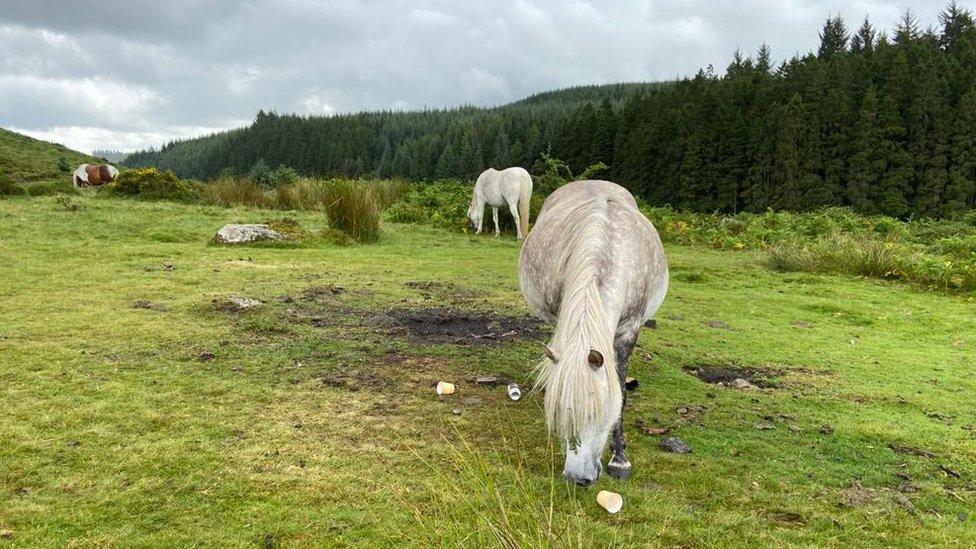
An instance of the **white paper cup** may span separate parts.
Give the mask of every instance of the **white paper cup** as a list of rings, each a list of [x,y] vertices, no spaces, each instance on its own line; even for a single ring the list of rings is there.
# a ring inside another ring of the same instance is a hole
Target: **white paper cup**
[[[597,495],[597,501],[599,505],[612,514],[619,512],[623,505],[623,500],[620,494],[604,490],[599,492]]]
[[[521,397],[521,391],[519,387],[516,383],[509,384],[507,389],[508,391],[508,397],[513,401],[518,401]]]
[[[442,381],[438,382],[436,387],[436,391],[438,395],[449,395],[454,393],[456,388],[454,384]]]

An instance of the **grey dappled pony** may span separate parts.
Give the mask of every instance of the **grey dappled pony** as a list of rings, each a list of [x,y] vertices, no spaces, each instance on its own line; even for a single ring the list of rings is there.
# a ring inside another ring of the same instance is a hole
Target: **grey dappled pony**
[[[605,181],[578,181],[559,188],[545,202],[530,235],[525,239],[519,261],[519,277],[522,294],[530,307],[556,328],[537,371],[536,387],[545,390],[545,411],[548,427],[565,443],[566,459],[563,474],[573,482],[585,486],[595,481],[601,473],[601,455],[612,430],[612,454],[607,471],[616,478],[626,478],[632,469],[625,452],[622,421],[625,379],[628,365],[642,323],[653,316],[662,303],[668,288],[668,267],[661,241],[653,225],[641,214],[632,195],[620,185]]]

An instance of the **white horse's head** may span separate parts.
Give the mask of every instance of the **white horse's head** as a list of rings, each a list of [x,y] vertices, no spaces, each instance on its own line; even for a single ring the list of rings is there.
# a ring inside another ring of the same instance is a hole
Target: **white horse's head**
[[[545,387],[545,414],[550,430],[555,430],[564,445],[566,456],[563,475],[578,485],[586,486],[598,480],[602,470],[601,456],[613,427],[620,417],[622,406],[622,392],[617,373],[615,355],[612,348],[612,338],[603,339],[602,350],[588,348],[581,336],[562,341],[558,329],[551,346],[546,348],[546,357],[540,365],[537,386]]]
[[[484,205],[479,202],[476,191],[472,196],[467,213],[467,215],[472,224],[475,229],[481,224],[483,215]]]

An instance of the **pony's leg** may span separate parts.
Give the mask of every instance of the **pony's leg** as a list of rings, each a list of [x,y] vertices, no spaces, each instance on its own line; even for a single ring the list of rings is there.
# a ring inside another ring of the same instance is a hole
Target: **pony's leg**
[[[498,237],[500,236],[498,209],[497,207],[492,207],[494,224],[495,226],[495,236]]]
[[[623,428],[623,415],[627,397],[625,383],[630,360],[636,341],[638,332],[636,331],[631,334],[617,338],[614,344],[617,361],[617,371],[623,397],[620,416],[613,429],[612,436],[612,454],[607,466],[607,471],[609,475],[619,480],[624,480],[630,476],[632,467],[625,450],[626,445]]]
[[[518,210],[517,203],[510,203],[509,205],[510,211],[514,219],[516,227],[517,233],[517,239],[522,240],[523,238]]]

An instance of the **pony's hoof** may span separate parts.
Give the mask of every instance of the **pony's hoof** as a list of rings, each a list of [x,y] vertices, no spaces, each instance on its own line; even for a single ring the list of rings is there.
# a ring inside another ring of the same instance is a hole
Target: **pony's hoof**
[[[607,473],[614,478],[618,480],[625,480],[630,477],[632,469],[631,463],[625,458],[621,460],[617,460],[615,456],[613,457],[607,466]]]

